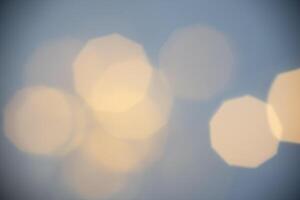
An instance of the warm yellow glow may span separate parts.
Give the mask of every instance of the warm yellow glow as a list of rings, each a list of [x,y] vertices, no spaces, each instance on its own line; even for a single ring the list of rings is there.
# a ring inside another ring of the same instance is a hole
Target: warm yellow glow
[[[111,172],[107,171],[102,168],[96,163],[83,157],[77,155],[70,158],[64,163],[62,180],[65,185],[72,191],[78,194],[82,197],[88,199],[94,199],[103,198],[105,199],[120,191],[124,186],[125,181],[125,177],[124,177],[119,174],[115,174]]]
[[[89,125],[90,121],[87,109],[85,107],[81,101],[73,96],[69,95],[66,95],[69,101],[69,103],[72,109],[72,135],[68,142],[62,147],[58,153],[59,155],[63,155],[64,156],[80,147],[80,146],[84,141],[87,136],[87,134],[89,130]]]
[[[132,107],[144,97],[146,92],[147,92],[148,84],[145,84],[145,80],[149,80],[151,77],[151,72],[149,64],[144,61],[138,59],[114,64],[107,69],[95,84],[91,90],[90,95],[88,99],[91,106],[96,110],[111,112],[125,111]]]
[[[272,157],[277,153],[278,143],[277,138],[273,135],[271,127],[269,126],[267,104],[251,96],[247,96],[231,100],[224,103],[213,117],[210,123],[211,143],[214,150],[230,165],[254,168],[252,167],[257,167]]]
[[[173,95],[168,81],[164,74],[161,70],[155,70],[157,71],[153,71],[153,74],[151,84],[148,91],[148,96],[159,108],[165,120],[164,123],[166,123],[169,117],[173,104]]]
[[[268,121],[272,131],[276,138],[280,140],[282,136],[282,126],[280,121],[276,113],[271,105],[267,105],[267,111],[268,117]]]
[[[273,83],[269,93],[268,102],[274,109],[281,123],[282,127],[282,131],[281,140],[284,141],[296,143],[300,143],[300,125],[299,121],[300,117],[300,69],[295,70],[283,73],[278,76]]]
[[[75,39],[69,38],[64,39],[56,40],[51,40],[46,42],[35,50],[33,54],[29,59],[24,69],[24,73],[25,85],[47,85],[52,87],[56,87],[68,90],[69,91],[73,91],[73,85],[72,66],[73,62],[77,55],[83,45],[81,41]]]
[[[96,130],[89,134],[89,138],[85,142],[81,150],[82,150],[83,155],[87,157],[95,162],[97,162],[104,168],[111,171],[124,173],[136,170],[141,167],[143,158],[143,153],[139,151],[139,148],[125,141],[117,139],[109,135],[104,133],[103,131]]]
[[[164,151],[164,144],[167,134],[164,132],[160,132],[160,134],[156,135],[153,137],[149,138],[146,140],[131,140],[127,141],[135,150],[139,152],[139,156],[142,163],[142,167],[145,168],[150,165],[161,159]]]
[[[111,35],[91,40],[87,43],[78,56],[74,63],[74,78],[76,90],[79,94],[94,110],[108,112],[123,112],[129,109],[140,101],[145,95],[151,79],[152,69],[142,47],[138,44],[117,34],[113,34]]]
[[[169,80],[175,95],[182,98],[199,100],[208,99],[218,93],[226,87],[233,73],[234,59],[233,51],[227,38],[220,32],[212,28],[198,25],[191,26],[181,29],[173,33],[161,49],[160,56],[160,66]]]
[[[155,71],[147,94],[141,101],[125,112],[114,113],[110,112],[99,112],[96,114],[99,121],[101,125],[107,132],[115,137],[125,139],[145,139],[150,137],[159,132],[160,129],[168,122],[169,116],[171,110],[172,102],[172,97],[169,90],[167,83],[163,75],[159,72]]]
[[[14,96],[5,109],[4,119],[5,133],[8,139],[21,150],[29,153],[40,154],[51,154],[59,149],[68,141],[72,134],[72,109],[65,95],[60,91],[52,88],[44,87],[34,87],[30,88],[27,88],[20,91]]]

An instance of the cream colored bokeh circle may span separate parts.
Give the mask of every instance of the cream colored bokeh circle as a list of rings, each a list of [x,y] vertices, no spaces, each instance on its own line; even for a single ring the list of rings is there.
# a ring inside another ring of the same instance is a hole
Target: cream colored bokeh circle
[[[296,69],[291,71],[280,74],[277,77],[274,81],[272,85],[269,93],[268,100],[269,104],[274,108],[274,110],[278,117],[282,126],[282,131],[281,140],[283,141],[295,143],[300,143],[300,122],[299,124],[300,116],[300,69]]]
[[[181,98],[196,100],[206,100],[219,93],[225,88],[232,77],[235,60],[233,51],[229,41],[224,34],[210,27],[198,25],[194,25],[177,30],[172,34],[163,46],[160,53],[160,66],[168,79],[175,95]]]
[[[90,129],[91,121],[90,114],[85,105],[85,104],[76,97],[71,95],[66,95],[66,97],[72,109],[72,134],[68,141],[66,143],[57,153],[58,155],[65,156],[72,152],[80,147],[87,137],[88,133]]]
[[[21,150],[29,153],[38,154],[52,154],[64,145],[68,141],[72,134],[72,109],[65,95],[61,91],[51,88],[39,86],[37,87],[27,88],[20,91],[13,97],[5,109],[4,120],[5,133],[8,139]]]
[[[110,35],[90,40],[89,40],[76,59],[74,63],[74,79],[75,87],[78,93],[94,110],[108,112],[123,112],[129,109],[141,100],[145,95],[151,79],[152,73],[152,68],[142,47],[138,44],[118,34],[112,34]]]
[[[210,128],[211,144],[214,150],[230,165],[254,168],[252,167],[257,167],[275,155],[277,151],[279,141],[275,136],[268,120],[268,112],[269,106],[263,102],[251,96],[246,96],[243,97],[225,101],[210,121]]]
[[[131,144],[126,141],[115,138],[99,129],[96,129],[89,133],[89,137],[84,143],[80,150],[82,152],[83,156],[94,162],[97,162],[99,166],[101,166],[105,169],[117,173],[126,173],[137,170],[141,168],[143,163],[144,153],[136,146]]]
[[[108,112],[99,112],[95,114],[99,122],[105,131],[110,134],[117,138],[126,139],[146,139],[150,137],[159,132],[160,129],[167,124],[171,110],[172,104],[172,96],[170,92],[169,87],[163,75],[159,71],[155,71],[148,91],[145,97],[139,102],[130,109],[128,111],[116,113]]]

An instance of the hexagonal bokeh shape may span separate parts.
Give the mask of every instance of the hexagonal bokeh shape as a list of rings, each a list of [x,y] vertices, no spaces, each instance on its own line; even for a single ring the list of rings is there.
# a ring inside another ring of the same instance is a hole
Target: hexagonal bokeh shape
[[[7,138],[19,149],[28,153],[40,155],[53,155],[62,148],[72,136],[73,123],[72,119],[73,108],[65,94],[61,91],[53,88],[42,86],[31,87],[25,88],[17,92],[6,106],[4,114],[4,131]]]
[[[268,102],[274,109],[282,125],[283,133],[282,131],[281,140],[284,141],[296,143],[300,143],[300,125],[299,121],[300,117],[300,69],[296,69],[298,70],[294,70],[280,74],[274,81],[270,90],[268,98]]]
[[[192,100],[207,100],[223,91],[230,82],[234,74],[234,68],[236,60],[233,48],[229,39],[221,32],[212,27],[199,25],[192,25],[180,29],[172,33],[161,49],[159,59],[159,64],[169,81],[174,95],[180,98]]]
[[[90,107],[97,111],[112,112],[123,112],[129,109],[140,101],[146,94],[152,75],[152,67],[149,62],[142,46],[137,43],[126,38],[118,34],[113,34],[97,38],[88,41],[75,60],[73,65],[74,73],[74,78],[75,88],[77,92],[87,103]]]
[[[210,132],[212,148],[222,157],[227,164],[235,166],[253,168],[258,167],[277,153],[278,145],[278,140],[273,133],[268,120],[268,112],[269,106],[263,102],[251,96],[244,96],[246,97],[237,98],[224,102],[210,121]]]
[[[159,130],[167,124],[168,122],[173,102],[172,96],[167,82],[163,74],[159,71],[153,70],[153,78],[149,87],[147,95],[139,102],[131,108],[125,112],[114,113],[102,112],[98,112],[96,116],[102,127],[106,132],[112,135],[117,138],[138,140],[143,139],[150,138],[160,132]]]

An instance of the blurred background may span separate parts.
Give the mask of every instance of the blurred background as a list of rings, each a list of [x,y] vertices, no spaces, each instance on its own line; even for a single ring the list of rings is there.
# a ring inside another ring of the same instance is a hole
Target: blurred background
[[[42,0],[20,1],[1,1],[0,10],[0,89],[1,126],[0,153],[0,199],[61,200],[87,199],[138,200],[186,200],[232,200],[299,199],[300,179],[300,71],[300,38],[300,1],[268,0],[261,1],[173,0],[97,0]]]

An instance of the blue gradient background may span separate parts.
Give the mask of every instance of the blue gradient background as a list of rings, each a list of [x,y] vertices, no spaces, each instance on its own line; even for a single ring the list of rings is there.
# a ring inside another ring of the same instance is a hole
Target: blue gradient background
[[[140,200],[212,200],[216,199],[239,200],[267,200],[300,199],[300,145],[281,143],[277,155],[257,169],[230,168],[210,147],[209,134],[209,120],[223,100],[247,94],[266,99],[270,85],[277,74],[300,66],[300,2],[294,1],[259,0],[249,1],[229,0],[225,1],[209,0],[204,1],[196,0],[120,0],[94,1],[90,0],[50,1],[19,1],[1,1],[0,7],[0,89],[1,93],[0,98],[1,114],[5,104],[14,93],[22,87],[22,67],[30,55],[41,43],[50,39],[58,39],[72,36],[85,41],[91,38],[117,32],[138,42],[143,45],[154,66],[158,64],[159,49],[174,30],[193,24],[209,25],[224,33],[233,42],[238,62],[235,80],[223,93],[206,102],[193,102],[177,100],[172,116],[169,128],[170,135],[165,148],[164,159],[146,170],[138,183],[140,191],[135,199]],[[0,140],[0,199],[61,200],[75,199],[74,197],[64,193],[55,182],[58,176],[59,163],[49,158],[32,157],[20,152],[5,138],[1,131]],[[177,173],[165,176],[162,169],[166,162],[172,163]],[[188,157],[183,165],[175,162]],[[55,177],[47,174],[57,174]],[[41,175],[36,179],[35,174]]]

